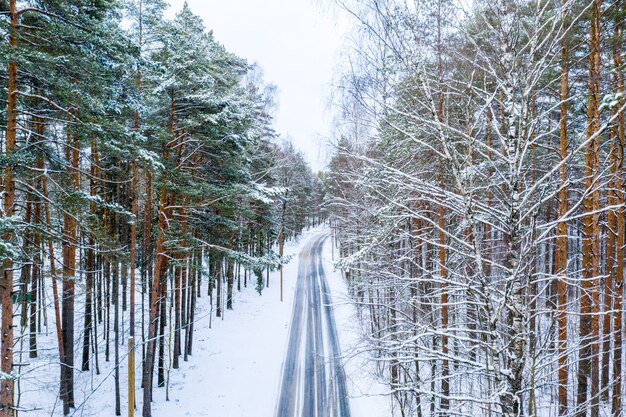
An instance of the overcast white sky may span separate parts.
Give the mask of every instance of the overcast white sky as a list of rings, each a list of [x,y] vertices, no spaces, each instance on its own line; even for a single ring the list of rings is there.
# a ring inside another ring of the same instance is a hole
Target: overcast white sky
[[[202,17],[207,28],[214,31],[215,38],[229,50],[246,59],[251,63],[258,62],[264,72],[265,81],[276,84],[279,90],[279,106],[275,127],[280,134],[291,136],[293,142],[306,156],[315,171],[324,167],[326,156],[326,140],[328,136],[332,117],[327,107],[327,101],[334,68],[347,24],[338,22],[336,17],[321,8],[316,0],[187,0],[193,12]],[[182,7],[184,0],[171,0],[171,15]]]

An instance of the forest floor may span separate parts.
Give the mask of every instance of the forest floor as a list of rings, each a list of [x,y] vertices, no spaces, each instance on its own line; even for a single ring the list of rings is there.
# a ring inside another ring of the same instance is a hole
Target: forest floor
[[[158,417],[172,416],[275,417],[283,361],[285,357],[292,306],[298,272],[298,254],[309,239],[325,229],[317,228],[307,231],[296,240],[286,243],[284,253],[293,258],[284,268],[284,302],[280,302],[279,271],[270,274],[270,285],[260,297],[255,290],[253,281],[234,295],[234,310],[227,310],[222,318],[217,318],[209,305],[206,295],[198,300],[194,338],[194,350],[187,363],[181,360],[180,369],[171,369],[169,373],[169,388],[154,388],[153,416]],[[348,297],[345,283],[338,271],[334,271],[330,239],[326,239],[323,253],[324,266],[333,299],[336,322],[343,355],[352,415],[356,417],[386,417],[390,415],[390,402],[384,386],[376,381],[374,364],[369,360],[359,328],[356,309]],[[19,413],[20,417],[62,416],[62,410],[56,398],[58,390],[58,363],[55,345],[53,315],[49,309],[49,334],[40,337],[40,358],[30,361],[22,382],[21,406],[30,411]],[[104,353],[100,352],[100,376],[90,372],[76,372],[76,397],[78,408],[70,415],[96,417],[115,416],[115,405],[112,354],[110,362],[104,362]],[[122,415],[127,415],[126,400],[126,346],[120,346],[121,367],[120,371]],[[138,376],[137,383],[137,416],[141,416],[141,393]],[[77,361],[81,357],[77,349]]]

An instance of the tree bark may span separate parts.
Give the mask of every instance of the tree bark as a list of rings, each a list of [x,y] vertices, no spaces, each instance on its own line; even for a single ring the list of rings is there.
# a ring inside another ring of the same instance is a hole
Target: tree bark
[[[619,0],[614,6],[620,11],[615,27],[614,66],[616,70],[617,88],[622,97],[619,102],[619,107],[616,142],[615,179],[615,203],[619,207],[616,212],[615,264],[614,285],[613,325],[613,374],[611,410],[612,416],[617,417],[622,415],[622,388],[623,384],[622,375],[623,330],[623,322],[622,318],[623,312],[624,280],[624,250],[626,230],[625,226],[624,191],[623,171],[624,165],[624,151],[626,126],[623,108],[626,103],[624,96],[625,91],[624,80],[622,50],[624,27],[623,13],[626,12],[626,2]]]
[[[557,278],[557,321],[558,381],[559,415],[566,415],[568,411],[567,327],[567,283],[566,279],[567,271],[568,235],[567,225],[566,221],[559,221],[556,231],[557,236],[554,267]],[[567,166],[563,161],[567,158],[568,148],[568,135],[567,131],[568,119],[568,95],[569,87],[568,83],[569,67],[569,50],[566,36],[564,34],[561,44],[561,70],[559,142],[560,158],[562,164],[559,170],[558,218],[563,219],[568,211]],[[567,0],[563,0],[563,7],[566,7]]]
[[[94,232],[90,231],[88,237],[86,283],[84,328],[83,343],[82,370],[85,371],[89,370],[90,345],[90,335],[92,331],[94,312],[93,303],[93,299],[95,275],[95,245],[96,245]],[[91,145],[92,160],[90,170],[90,194],[93,198],[97,196],[97,190],[98,166],[99,162],[97,145],[94,138]],[[94,219],[96,215],[96,205],[95,201],[90,201],[90,214]]]
[[[0,326],[2,333],[0,339],[0,370],[4,376],[0,381],[0,417],[14,417],[13,400],[14,391],[13,368],[13,302],[12,298],[13,288],[13,262],[8,258],[2,262],[0,281],[0,297],[2,314]],[[16,114],[17,100],[17,82],[18,72],[17,61],[10,59],[8,65],[7,116],[7,122],[5,138],[6,157],[10,158],[16,152],[17,122]],[[12,217],[15,211],[15,184],[12,165],[8,164],[4,170],[4,216]],[[10,22],[9,37],[10,50],[15,53],[17,49],[17,29],[19,18],[17,11],[16,0],[9,0],[9,7]],[[10,231],[5,231],[3,238],[5,242],[12,242],[14,239]]]
[[[64,414],[69,414],[70,408],[74,408],[74,343],[75,299],[77,226],[73,211],[66,209],[64,213],[63,254],[63,280],[62,291],[63,295],[62,314],[63,341],[65,354],[63,372],[62,395],[64,403]],[[67,174],[69,178],[73,192],[79,192],[79,177],[78,164],[79,160],[78,139],[69,129],[68,125],[66,152]]]
[[[41,202],[38,197],[34,203],[34,216],[33,223],[36,229],[33,238],[33,263],[31,273],[31,285],[29,307],[30,307],[29,318],[30,325],[29,336],[29,358],[35,358],[38,356],[37,347],[37,309],[39,286],[39,282],[41,274],[41,264],[42,260],[41,253],[41,235],[39,229],[41,225]]]
[[[587,215],[583,218],[582,279],[580,314],[580,339],[577,399],[578,417],[585,417],[589,399],[591,406],[591,417],[597,417],[599,412],[599,399],[598,394],[599,382],[599,327],[598,312],[599,300],[597,280],[599,276],[599,238],[598,225],[599,191],[596,183],[599,159],[599,142],[596,134],[600,129],[599,107],[600,101],[600,36],[601,0],[594,0],[591,9],[589,55],[589,90],[588,97],[585,163],[585,187],[586,195],[583,203],[584,211]],[[590,389],[590,398],[587,397]]]
[[[143,375],[143,417],[151,417],[151,408],[153,377],[153,371],[155,355],[155,348],[157,333],[157,312],[158,300],[161,290],[162,273],[165,269],[167,264],[167,257],[165,243],[165,233],[167,226],[167,218],[168,214],[167,205],[167,189],[166,178],[163,178],[160,191],[159,202],[159,208],[158,231],[156,245],[156,259],[154,265],[153,279],[150,297],[150,310],[148,320],[148,345],[146,351]],[[174,117],[175,103],[173,92],[171,96],[170,121],[170,136],[174,136]],[[167,143],[164,147],[163,158],[165,162],[169,159],[169,146]]]

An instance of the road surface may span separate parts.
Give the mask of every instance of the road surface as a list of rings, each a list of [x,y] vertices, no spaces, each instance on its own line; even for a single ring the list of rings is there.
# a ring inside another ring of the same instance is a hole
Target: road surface
[[[345,376],[330,295],[322,262],[322,247],[327,235],[321,234],[313,237],[305,246],[299,256],[299,268],[286,356],[283,365],[283,372],[276,417],[350,417],[349,400],[347,394]]]

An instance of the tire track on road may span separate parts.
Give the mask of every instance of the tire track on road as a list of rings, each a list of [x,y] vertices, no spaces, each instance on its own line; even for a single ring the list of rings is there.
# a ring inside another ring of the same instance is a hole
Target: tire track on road
[[[328,235],[319,235],[312,238],[305,246],[299,255],[298,279],[290,328],[287,351],[283,366],[282,382],[277,405],[276,417],[350,417],[349,401],[339,343],[332,305],[332,301],[323,266],[322,257],[323,244]],[[299,405],[297,399],[303,399]]]

